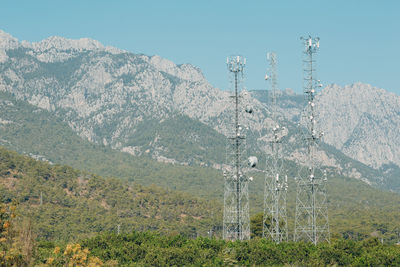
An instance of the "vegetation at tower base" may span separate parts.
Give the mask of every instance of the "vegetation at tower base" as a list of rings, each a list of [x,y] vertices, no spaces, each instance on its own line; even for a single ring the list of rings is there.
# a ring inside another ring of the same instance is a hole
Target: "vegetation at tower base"
[[[81,241],[79,248],[90,252],[90,256],[98,258],[100,262],[125,266],[288,266],[400,266],[400,246],[394,245],[384,245],[376,238],[372,238],[361,241],[357,241],[338,239],[333,239],[331,243],[321,243],[316,246],[310,243],[296,242],[283,242],[279,244],[260,238],[255,238],[248,241],[238,241],[234,242],[201,237],[192,239],[178,235],[163,235],[153,232],[134,232],[125,234],[105,233]],[[37,246],[36,257],[36,264],[44,263],[50,258],[55,258],[54,252],[58,248],[52,244],[39,243]],[[61,251],[67,249],[67,245],[61,246]]]
[[[279,266],[283,265],[302,266],[306,265],[319,266],[398,266],[400,262],[400,245],[384,245],[376,238],[370,238],[363,241],[357,241],[338,239],[333,239],[331,243],[322,243],[315,247],[312,243],[294,242],[283,242],[279,244],[257,237],[247,241],[229,242],[222,240],[199,237],[195,239],[176,234],[163,235],[155,232],[135,232],[118,234],[114,233],[104,233],[72,243],[57,243],[46,241],[34,242],[23,230],[16,231],[15,205],[1,205],[0,216],[2,222],[0,229],[0,260],[1,266],[120,266],[230,266]]]

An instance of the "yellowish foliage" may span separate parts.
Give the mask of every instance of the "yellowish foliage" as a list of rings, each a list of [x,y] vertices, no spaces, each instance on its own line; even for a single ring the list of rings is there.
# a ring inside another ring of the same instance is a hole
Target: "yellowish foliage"
[[[90,252],[87,248],[82,249],[81,245],[77,243],[78,244],[68,244],[64,250],[64,252],[60,253],[61,251],[60,247],[55,247],[54,251],[52,256],[47,259],[45,266],[62,266],[81,267],[88,266],[92,267],[103,266],[103,262],[97,257],[89,256]]]
[[[55,247],[54,251],[52,252],[56,255],[60,253],[60,247]]]
[[[31,235],[30,229],[26,229],[19,227],[15,227],[14,221],[16,208],[16,205],[12,204],[5,204],[1,203],[0,206],[0,266],[25,266],[29,264],[32,258],[31,256],[32,248]]]

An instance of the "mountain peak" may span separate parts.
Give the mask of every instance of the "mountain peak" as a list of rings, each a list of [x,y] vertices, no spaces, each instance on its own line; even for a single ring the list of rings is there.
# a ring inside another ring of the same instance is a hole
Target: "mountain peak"
[[[72,56],[66,54],[66,52],[97,51],[105,51],[114,54],[123,53],[127,51],[108,46],[105,46],[98,41],[89,38],[69,39],[58,36],[52,36],[39,42],[32,42],[24,41],[20,42],[14,37],[8,33],[0,29],[0,62],[5,62],[8,58],[6,50],[17,48],[21,46],[25,48],[32,49],[31,53],[36,55],[40,61],[47,62],[62,61]]]
[[[110,46],[105,46],[101,43],[99,41],[88,38],[70,39],[58,36],[52,36],[39,42],[33,42],[23,41],[19,42],[16,38],[2,30],[0,30],[0,63],[6,62],[8,58],[6,50],[15,49],[19,47],[30,49],[29,54],[33,55],[39,60],[43,62],[60,62],[75,56],[78,53],[84,51],[105,51],[112,54],[118,54],[125,53],[126,51]]]
[[[0,30],[0,49],[12,49],[18,47],[19,43],[18,44],[18,39],[17,39],[8,33],[7,33],[2,30]]]
[[[167,59],[163,58],[158,55],[155,55],[151,57],[148,57],[148,62],[159,71],[162,71],[177,77],[184,80],[197,81],[195,82],[200,81],[205,79],[200,69],[190,64],[185,64],[177,65],[173,62]]]
[[[31,43],[26,41],[22,41],[21,44],[25,47],[43,51],[53,48],[60,50],[90,50],[105,49],[105,47],[98,41],[88,38],[83,38],[75,40],[57,36],[52,36],[39,42],[35,42]],[[20,44],[17,38],[2,30],[0,30],[0,49],[4,49],[4,50],[17,48]]]
[[[57,36],[53,36],[39,42],[33,43],[30,46],[36,50],[45,51],[54,48],[58,50],[80,50],[78,51],[87,50],[93,50],[104,49],[104,46],[99,42],[95,40],[87,38],[83,38],[75,40],[61,37]]]
[[[17,39],[11,35],[1,30],[0,31],[0,63],[3,62],[5,62],[8,58],[7,54],[6,54],[5,50],[9,49],[13,49],[18,47],[19,45],[18,39]]]

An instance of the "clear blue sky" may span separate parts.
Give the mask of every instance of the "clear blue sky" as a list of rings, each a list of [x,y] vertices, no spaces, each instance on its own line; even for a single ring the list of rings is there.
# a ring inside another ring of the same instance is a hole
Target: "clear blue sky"
[[[321,38],[321,47],[318,60],[318,76],[324,84],[335,83],[342,85],[360,81],[400,94],[400,0],[369,0],[269,1],[217,1],[198,0],[126,1],[77,0],[59,1],[28,1],[2,0],[0,7],[0,28],[21,40],[36,41],[55,35],[71,38],[91,37],[103,43],[136,53],[161,56],[177,63],[190,63],[201,68],[210,83],[222,89],[226,89],[228,84],[225,57],[231,54],[239,53],[247,57],[246,84],[248,89],[264,89],[267,85],[263,78],[267,67],[265,52],[272,51],[277,52],[279,63],[279,86],[283,89],[289,87],[300,93],[302,84],[301,45],[299,39],[301,35],[312,34]]]

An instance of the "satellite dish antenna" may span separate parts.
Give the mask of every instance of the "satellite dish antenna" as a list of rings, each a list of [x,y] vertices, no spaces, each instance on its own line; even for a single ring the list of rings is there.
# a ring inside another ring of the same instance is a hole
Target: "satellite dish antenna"
[[[249,105],[247,105],[245,109],[245,112],[251,114],[253,113],[253,108]]]
[[[258,161],[257,157],[253,156],[252,156],[248,158],[248,165],[252,168],[256,167],[257,163],[258,165]]]

